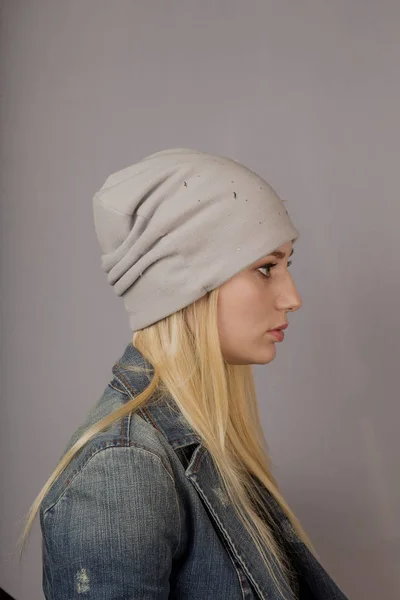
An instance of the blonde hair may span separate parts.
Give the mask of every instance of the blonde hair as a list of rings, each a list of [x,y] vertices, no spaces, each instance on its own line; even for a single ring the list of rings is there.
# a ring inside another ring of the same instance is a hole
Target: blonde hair
[[[276,541],[269,526],[258,514],[257,507],[267,510],[259,496],[251,476],[255,476],[277,501],[301,539],[316,557],[315,551],[310,540],[281,494],[271,471],[268,449],[260,422],[252,365],[231,365],[226,362],[221,351],[217,325],[218,287],[190,305],[148,327],[134,333],[132,343],[154,368],[154,376],[145,390],[87,429],[62,458],[34,501],[26,517],[26,524],[17,545],[21,560],[29,533],[42,501],[53,483],[83,446],[92,438],[115,421],[143,406],[152,395],[166,392],[171,395],[189,424],[199,436],[212,457],[223,482],[227,496],[264,560],[266,566],[279,589],[279,585],[263,547],[273,555],[283,575],[289,577],[284,555]],[[147,369],[138,365],[125,365],[129,370],[149,373]],[[189,326],[189,318],[193,324],[193,331]]]

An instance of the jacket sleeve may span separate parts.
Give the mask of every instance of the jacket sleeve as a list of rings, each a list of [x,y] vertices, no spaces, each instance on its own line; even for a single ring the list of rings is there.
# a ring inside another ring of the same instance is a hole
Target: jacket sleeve
[[[132,447],[107,447],[96,452],[73,478],[55,504],[47,508],[40,517],[43,540],[42,544],[43,568],[43,590],[47,600],[160,600],[169,598],[169,577],[174,553],[180,543],[180,524],[179,507],[173,478],[157,454],[145,449]]]

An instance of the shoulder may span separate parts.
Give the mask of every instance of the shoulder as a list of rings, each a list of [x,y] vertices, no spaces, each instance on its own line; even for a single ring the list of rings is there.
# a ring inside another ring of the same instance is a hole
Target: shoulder
[[[51,486],[42,502],[41,509],[42,514],[55,505],[66,492],[74,481],[75,486],[79,483],[80,487],[101,485],[101,478],[108,477],[108,481],[114,472],[115,484],[123,486],[128,474],[124,470],[128,468],[139,477],[148,477],[150,468],[152,475],[167,476],[173,481],[174,477],[171,461],[171,448],[160,432],[137,413],[133,413],[120,418],[89,440],[75,453],[70,461]],[[82,434],[91,426],[121,406],[127,399],[121,391],[108,384],[99,401],[90,410],[85,420],[72,434],[60,458],[60,462],[66,457]],[[112,474],[108,468],[108,464],[112,465]]]

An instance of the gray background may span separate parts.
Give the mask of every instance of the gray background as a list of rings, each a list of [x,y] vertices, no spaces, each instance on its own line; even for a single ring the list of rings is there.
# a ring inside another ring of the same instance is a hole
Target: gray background
[[[318,548],[322,562],[352,599],[399,598],[400,531],[398,346],[399,328],[399,241],[400,5],[397,0],[259,0],[138,1],[72,0],[9,0],[1,4],[1,479],[0,586],[19,600],[42,599],[39,525],[37,519],[23,564],[19,566],[13,552],[25,513],[53,469],[71,433],[102,392],[111,375],[111,367],[130,339],[127,316],[100,268],[100,255],[92,220],[92,196],[109,174],[152,152],[171,146],[187,146],[232,156],[260,172],[287,202],[289,212],[300,233],[291,269],[304,303],[302,309],[291,317],[287,337],[270,366],[254,366],[265,431],[281,487]]]

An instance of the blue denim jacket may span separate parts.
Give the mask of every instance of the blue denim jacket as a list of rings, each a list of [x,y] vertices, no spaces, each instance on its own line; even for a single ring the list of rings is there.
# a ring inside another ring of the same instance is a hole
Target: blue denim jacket
[[[43,588],[46,600],[158,600],[170,598],[182,600],[277,600],[281,598],[251,539],[223,494],[218,476],[208,452],[169,396],[146,406],[114,423],[87,443],[53,484],[39,508],[42,534]],[[298,596],[284,581],[285,599],[346,600],[345,596],[299,538],[279,506],[263,487],[263,495],[279,526],[276,531],[297,574]],[[68,450],[88,426],[97,421],[143,390],[148,384],[146,378],[128,371],[125,364],[148,363],[130,342],[113,368],[113,374],[101,398],[90,411],[85,421],[73,434],[64,452]]]

